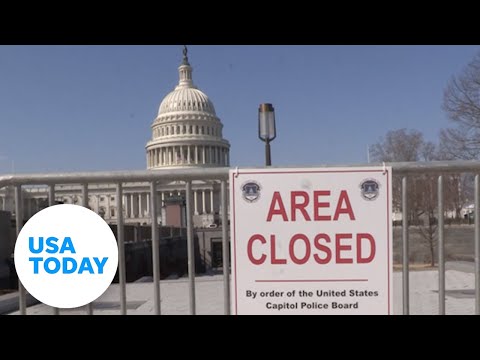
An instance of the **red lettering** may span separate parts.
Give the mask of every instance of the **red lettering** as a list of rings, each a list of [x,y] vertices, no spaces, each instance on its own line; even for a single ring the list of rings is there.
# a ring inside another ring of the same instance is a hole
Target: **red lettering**
[[[326,256],[322,259],[319,255],[315,254],[313,256],[315,261],[319,264],[327,264],[331,261],[332,255],[330,248],[320,243],[320,240],[325,240],[326,243],[330,243],[331,241],[330,237],[326,234],[317,234],[314,240],[314,246],[320,251],[324,252]]]
[[[342,245],[341,242],[342,239],[352,239],[352,234],[336,234],[335,241],[336,239],[336,247],[335,251],[336,255],[336,263],[341,264],[346,264],[353,263],[353,259],[351,258],[342,258],[341,256],[341,252],[344,251],[348,251],[352,249],[352,245]]]
[[[271,264],[286,264],[288,260],[284,259],[277,259],[276,254],[276,240],[275,235],[271,235],[270,237],[271,243],[271,256],[272,256],[271,260]]]
[[[356,242],[357,250],[356,248],[357,256],[357,263],[370,263],[374,259],[376,251],[376,246],[375,241],[372,235],[371,234],[363,233],[359,233],[356,237]],[[367,257],[362,257],[362,240],[368,240],[370,244],[370,255]]]
[[[267,217],[267,222],[271,222],[274,215],[281,215],[283,219],[283,221],[288,221],[288,219],[284,204],[283,203],[281,196],[279,192],[274,192],[271,203],[269,211]],[[278,210],[276,207],[278,203]]]
[[[273,234],[269,235],[269,241],[265,237],[259,234],[255,234],[250,237],[247,243],[247,255],[250,262],[254,265],[264,265],[270,257],[270,264],[275,265],[281,265],[290,264],[303,265],[310,262],[322,265],[329,264],[333,262],[337,264],[366,264],[370,263],[374,260],[376,253],[376,243],[374,237],[368,233],[360,233],[356,234],[348,233],[339,233],[331,236],[324,233],[319,233],[315,235],[312,243],[309,237],[305,234],[298,233],[294,235],[289,239],[288,246],[288,253],[285,258],[277,257],[276,236]],[[333,236],[335,236],[335,240],[333,244]],[[263,246],[270,242],[269,246]],[[281,242],[286,244],[286,240]]]
[[[295,264],[301,265],[307,263],[310,257],[311,253],[311,248],[309,240],[306,235],[302,234],[297,234],[292,237],[292,238],[289,245],[289,249],[290,257]],[[295,244],[297,240],[301,240],[304,242],[306,250],[305,249],[305,254],[303,258],[298,258],[295,253]]]
[[[296,221],[296,210],[300,210],[303,216],[306,221],[311,221],[310,217],[305,208],[309,203],[309,197],[307,193],[303,191],[295,191],[291,192],[291,217],[292,221]],[[297,197],[301,197],[303,198],[303,202],[297,203]]]
[[[350,218],[350,220],[355,220],[355,218],[351,204],[346,190],[342,190],[338,201],[333,220],[336,221],[338,220],[340,214],[348,214]],[[343,203],[345,203],[345,207],[343,207]]]
[[[265,238],[262,235],[256,234],[249,239],[247,246],[247,254],[250,261],[255,265],[262,265],[265,261],[267,257],[265,254],[262,254],[260,258],[256,259],[253,255],[253,242],[257,240],[264,244],[267,242]]]
[[[319,215],[318,211],[319,211],[320,208],[329,208],[331,203],[327,202],[319,202],[319,197],[322,196],[330,196],[331,192],[329,191],[314,191],[314,220],[317,221],[331,221],[331,215]]]

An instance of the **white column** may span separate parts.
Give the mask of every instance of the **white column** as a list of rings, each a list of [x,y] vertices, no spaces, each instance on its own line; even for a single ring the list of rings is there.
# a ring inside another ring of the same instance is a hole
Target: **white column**
[[[197,201],[198,192],[196,191],[193,192],[194,202],[194,214],[197,215],[199,214],[198,209],[198,199]]]
[[[164,192],[161,192],[161,205],[159,206],[164,206],[165,196]]]
[[[131,218],[135,218],[135,214],[134,199],[134,194],[130,194],[130,200],[131,204],[130,202],[131,210],[130,210],[131,212]]]
[[[191,147],[192,146],[188,145],[187,152],[188,164],[191,164]]]
[[[128,197],[125,195],[123,195],[123,209],[124,217],[127,218],[128,218]],[[117,199],[117,201],[120,201],[120,199]],[[117,216],[118,218],[118,215]]]
[[[100,209],[100,197],[99,195],[95,195],[96,203],[95,213],[96,211],[97,215]],[[71,200],[73,204],[73,197]]]
[[[205,146],[202,146],[203,160],[203,164],[206,164],[206,151]]]
[[[147,217],[150,216],[150,195],[148,192],[146,195],[146,212]]]
[[[214,214],[214,209],[213,194],[213,188],[210,192],[210,213],[213,214]]]
[[[106,211],[105,218],[110,219],[111,215],[110,217],[110,200],[111,196],[110,193],[107,193],[106,196]]]
[[[206,214],[206,197],[205,190],[202,190],[202,214]]]
[[[142,206],[142,193],[139,193],[138,196],[138,206],[139,218],[143,218],[144,216]]]
[[[198,147],[199,146],[195,145],[195,158],[194,162],[195,164],[199,164],[198,153],[199,155],[198,151]]]

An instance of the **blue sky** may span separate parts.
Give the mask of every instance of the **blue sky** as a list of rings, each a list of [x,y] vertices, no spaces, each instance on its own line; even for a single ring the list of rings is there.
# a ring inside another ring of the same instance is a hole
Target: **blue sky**
[[[276,109],[278,138],[272,143],[272,161],[275,166],[290,165],[359,164],[367,162],[367,145],[374,143],[389,130],[404,128],[421,130],[429,141],[437,141],[439,130],[450,125],[441,108],[443,91],[449,79],[460,71],[480,50],[478,46],[241,46],[189,46],[190,63],[194,68],[194,83],[211,98],[225,127],[224,135],[231,143],[231,166],[261,166],[264,162],[264,146],[257,137],[258,104],[270,101]],[[12,160],[18,173],[65,171],[139,170],[146,168],[145,145],[151,136],[150,125],[156,116],[160,102],[176,86],[178,79],[177,68],[182,60],[182,50],[180,46],[0,46],[0,173],[11,173]]]

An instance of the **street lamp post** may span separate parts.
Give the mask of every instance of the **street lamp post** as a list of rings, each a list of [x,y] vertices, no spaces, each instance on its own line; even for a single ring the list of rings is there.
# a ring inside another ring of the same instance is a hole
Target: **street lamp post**
[[[267,104],[261,104],[259,108],[259,138],[265,142],[265,150],[266,166],[271,166],[271,153],[270,142],[276,138],[275,112],[272,104],[265,103]]]

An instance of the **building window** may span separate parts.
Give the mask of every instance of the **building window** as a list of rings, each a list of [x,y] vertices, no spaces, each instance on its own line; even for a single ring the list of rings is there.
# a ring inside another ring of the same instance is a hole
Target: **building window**
[[[113,206],[110,210],[110,215],[112,218],[115,217],[115,209]]]
[[[104,202],[105,200],[105,199],[102,195],[100,198],[100,202]]]
[[[115,197],[112,196],[111,199],[111,201],[115,201]]]

